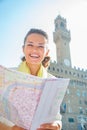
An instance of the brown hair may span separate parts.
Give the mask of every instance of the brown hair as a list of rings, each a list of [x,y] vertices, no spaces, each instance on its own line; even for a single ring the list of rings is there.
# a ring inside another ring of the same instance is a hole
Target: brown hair
[[[24,39],[24,46],[26,41],[26,40],[29,35],[33,33],[35,33],[43,35],[47,40],[48,42],[48,34],[44,31],[40,29],[37,29],[33,28],[29,30]],[[50,57],[48,56],[46,56],[42,62],[42,65],[46,68],[49,66],[50,62]],[[24,61],[26,60],[25,57],[22,57],[21,60]]]

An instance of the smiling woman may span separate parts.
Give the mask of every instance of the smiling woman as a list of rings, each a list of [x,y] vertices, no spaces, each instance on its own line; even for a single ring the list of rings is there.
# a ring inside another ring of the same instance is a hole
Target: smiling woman
[[[23,50],[25,57],[25,62],[24,62],[20,65],[24,65],[22,64],[26,62],[27,66],[29,67],[28,72],[29,72],[34,75],[37,75],[37,73],[40,68],[41,64],[44,59],[44,58],[48,56],[49,50],[46,46],[47,43],[48,45],[48,38],[47,36],[43,31],[35,29],[31,29],[27,34],[24,40]],[[38,71],[35,71],[36,70]]]
[[[25,56],[22,58],[23,61],[21,65],[25,63],[26,61],[27,66],[31,69],[28,69],[28,72],[34,75],[37,75],[37,73],[40,68],[41,64],[43,64],[42,60],[43,61],[44,59],[44,66],[47,67],[49,63],[50,58],[48,55],[49,54],[48,41],[48,37],[47,35],[44,31],[36,29],[31,29],[27,34],[24,40],[23,51]],[[45,60],[45,59],[49,59],[49,60]],[[37,70],[37,72],[34,71]],[[23,69],[22,70],[23,72]]]

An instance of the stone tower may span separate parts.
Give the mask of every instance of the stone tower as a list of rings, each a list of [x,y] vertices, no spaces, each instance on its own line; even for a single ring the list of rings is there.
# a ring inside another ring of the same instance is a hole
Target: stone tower
[[[55,27],[55,31],[53,33],[53,39],[56,45],[56,49],[57,63],[61,65],[64,65],[68,67],[71,67],[71,59],[70,52],[70,48],[69,44],[71,39],[70,33],[71,32],[67,30],[66,19],[62,18],[59,14],[56,19],[54,21]]]
[[[57,64],[56,62],[51,62],[49,68],[48,67],[48,72],[55,76],[59,78],[69,78],[70,80],[66,93],[63,100],[60,108],[60,112],[62,116],[62,129],[65,130],[83,130],[81,129],[87,130],[87,70],[82,69],[74,67],[74,69],[71,65],[70,49],[69,45],[71,38],[70,33],[71,32],[67,30],[66,24],[66,20],[62,17],[59,14],[55,20],[55,29],[53,33],[53,38],[56,45],[57,60]],[[84,129],[83,127],[84,125]]]

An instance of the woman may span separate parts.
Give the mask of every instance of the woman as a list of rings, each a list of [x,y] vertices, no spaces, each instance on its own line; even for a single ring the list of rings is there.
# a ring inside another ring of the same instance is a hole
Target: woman
[[[18,68],[18,72],[19,71],[26,73],[31,74],[35,76],[43,77],[44,78],[53,77],[52,75],[48,73],[46,68],[47,68],[49,64],[50,58],[48,55],[49,55],[48,40],[48,35],[43,30],[37,29],[31,29],[27,34],[25,37],[24,42],[23,48],[24,58],[23,56],[22,61]],[[36,129],[39,130],[60,130],[61,128],[61,120],[57,121],[52,121],[51,123],[47,123],[43,124],[38,128]],[[6,126],[1,123],[0,125],[0,129],[1,130],[24,130],[24,129],[17,126],[11,126],[13,127],[8,126],[8,129],[7,128],[5,129]],[[2,128],[3,126],[3,129],[1,129]]]

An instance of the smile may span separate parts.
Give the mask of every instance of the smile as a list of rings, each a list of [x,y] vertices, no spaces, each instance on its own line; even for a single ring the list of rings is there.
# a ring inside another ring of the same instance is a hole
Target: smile
[[[41,56],[34,54],[30,54],[29,56],[33,58],[39,58]]]

